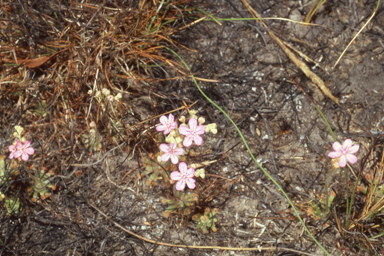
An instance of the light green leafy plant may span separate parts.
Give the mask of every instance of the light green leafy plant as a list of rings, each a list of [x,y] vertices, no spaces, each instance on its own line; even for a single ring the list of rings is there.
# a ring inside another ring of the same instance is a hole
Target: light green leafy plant
[[[197,214],[192,217],[192,219],[198,222],[197,227],[198,229],[201,228],[204,234],[208,232],[208,229],[210,229],[214,232],[218,231],[217,230],[215,223],[218,221],[217,218],[214,218],[215,214],[218,213],[218,209],[216,208],[211,211],[210,210],[209,208],[206,208],[204,212],[204,214]]]
[[[18,198],[7,198],[5,201],[5,207],[7,208],[8,214],[17,214],[22,211],[20,204],[20,199]]]
[[[165,199],[164,198],[163,203],[167,203],[169,205],[163,213],[164,218],[165,217],[169,217],[170,214],[177,211],[181,211],[180,210],[184,212],[184,214],[188,214],[191,212],[190,211],[189,207],[193,205],[193,203],[197,201],[198,197],[199,196],[195,193],[189,192],[185,192],[177,191],[175,190],[174,194],[175,198],[171,200]]]
[[[45,173],[45,171],[40,169],[40,173],[36,171],[36,175],[33,178],[33,184],[30,188],[29,191],[33,198],[32,201],[36,201],[36,200],[39,195],[41,199],[44,199],[51,195],[47,192],[47,188],[51,188],[54,186],[53,185],[49,183],[49,178],[51,177],[51,173]]]

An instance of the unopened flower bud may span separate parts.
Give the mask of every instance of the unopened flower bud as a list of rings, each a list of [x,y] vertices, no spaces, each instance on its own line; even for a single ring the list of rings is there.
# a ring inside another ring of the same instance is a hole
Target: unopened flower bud
[[[20,142],[23,143],[25,143],[26,140],[25,137],[21,137],[23,138],[20,138]]]
[[[340,158],[333,158],[331,161],[332,166],[335,170],[336,169],[340,168],[339,163],[338,165],[339,159]]]
[[[90,124],[90,127],[95,127],[95,125],[96,125],[94,121],[93,120]]]
[[[211,127],[211,131],[213,134],[217,134],[217,129],[212,129]]]
[[[191,119],[193,115],[194,116],[195,116],[197,112],[196,110],[190,110],[189,112]]]
[[[176,135],[176,130],[172,130],[170,133],[170,136],[175,137]]]
[[[120,93],[118,93],[115,97],[116,100],[118,100],[122,98],[122,94]]]
[[[178,136],[178,137],[175,138],[176,143],[178,143],[178,144],[182,142],[183,140],[183,138],[182,138]]]
[[[115,98],[111,95],[109,95],[108,98],[109,101],[113,101],[114,99]]]
[[[101,94],[100,91],[98,91],[95,93],[95,97],[100,97]]]
[[[207,125],[208,126],[204,126],[205,130],[205,133],[208,133],[210,131],[210,127]]]
[[[93,90],[89,90],[88,93],[90,95],[94,94],[93,93]]]
[[[185,116],[181,116],[179,119],[180,122],[185,123]]]
[[[199,125],[201,125],[205,123],[205,119],[203,117],[199,117],[198,120]]]
[[[110,95],[110,90],[105,88],[103,88],[102,91],[102,93],[106,96]]]
[[[162,160],[161,161],[161,156],[158,156],[157,158],[157,162],[161,162]]]

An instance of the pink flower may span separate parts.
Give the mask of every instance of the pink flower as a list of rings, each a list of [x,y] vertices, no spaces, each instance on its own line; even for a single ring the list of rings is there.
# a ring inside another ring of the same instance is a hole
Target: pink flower
[[[175,171],[170,174],[170,178],[173,180],[178,181],[176,184],[176,190],[180,191],[184,190],[185,186],[186,183],[190,189],[194,189],[195,187],[195,180],[193,179],[195,170],[191,167],[192,168],[187,169],[187,165],[184,161],[179,164],[179,168],[180,172]]]
[[[193,141],[194,141],[197,146],[201,145],[203,141],[202,137],[198,135],[201,135],[205,133],[205,129],[203,125],[201,125],[197,126],[197,121],[194,117],[189,120],[189,128],[183,125],[179,127],[179,133],[186,136],[184,139],[183,144],[186,148],[187,147],[191,146]]]
[[[333,158],[340,158],[338,163],[340,168],[341,167],[345,167],[347,163],[347,161],[352,164],[356,163],[357,161],[357,157],[353,154],[357,152],[359,149],[359,145],[352,145],[352,140],[348,139],[346,139],[342,145],[338,142],[334,142],[332,146],[335,151],[328,154],[328,157]]]
[[[15,158],[14,155],[17,150],[15,144],[14,146],[13,144],[9,146],[9,151],[12,153],[9,155],[9,159],[11,159]],[[17,141],[18,144],[20,142],[18,138]]]
[[[24,144],[22,144],[19,140],[16,145],[16,149],[17,151],[13,153],[13,157],[15,158],[19,158],[21,155],[21,159],[24,161],[26,161],[29,159],[29,155],[33,155],[35,151],[32,147],[29,147],[31,143],[30,141],[26,140]]]
[[[177,155],[181,155],[184,153],[184,149],[182,148],[177,148],[177,143],[170,143],[169,146],[166,144],[161,144],[160,147],[161,151],[165,152],[166,153],[161,156],[161,160],[164,162],[167,162],[171,157],[171,162],[176,165],[179,161],[179,157],[178,159]]]
[[[168,118],[164,115],[160,117],[160,122],[162,125],[157,126],[156,129],[158,131],[164,131],[163,133],[164,135],[168,134],[174,129],[177,127],[177,122],[174,121],[174,116],[170,113]]]

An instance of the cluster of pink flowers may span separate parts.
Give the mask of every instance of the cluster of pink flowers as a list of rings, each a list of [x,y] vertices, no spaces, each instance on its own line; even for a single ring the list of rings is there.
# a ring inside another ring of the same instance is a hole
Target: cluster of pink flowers
[[[27,161],[29,159],[29,155],[33,155],[35,151],[34,148],[30,147],[31,142],[27,140],[23,143],[21,143],[19,139],[16,141],[16,145],[13,145],[13,144],[9,146],[9,150],[11,153],[9,156],[10,159],[14,159],[12,158],[18,159],[20,156],[23,161]]]
[[[189,127],[184,124],[179,126],[178,133],[185,136],[182,144],[186,147],[190,147],[194,141],[197,146],[202,144],[203,140],[201,136],[205,133],[205,129],[204,125],[198,125],[198,121],[194,118],[190,118],[188,123]],[[171,173],[170,178],[175,181],[177,181],[176,185],[176,189],[180,191],[184,189],[186,184],[190,189],[195,189],[195,180],[193,179],[195,171],[194,168],[188,168],[186,162],[180,162],[179,167],[179,172],[175,171]],[[160,145],[160,150],[165,153],[161,157],[162,162],[166,162],[170,159],[173,164],[178,164],[179,160],[178,156],[184,155],[184,149],[180,147],[177,147],[178,143],[176,142],[172,143],[171,141],[168,145],[164,143]],[[177,123],[174,119],[174,115],[169,114],[168,118],[165,116],[161,116],[160,121],[161,125],[156,126],[156,131],[163,131],[164,135],[170,134],[173,130],[177,128]]]

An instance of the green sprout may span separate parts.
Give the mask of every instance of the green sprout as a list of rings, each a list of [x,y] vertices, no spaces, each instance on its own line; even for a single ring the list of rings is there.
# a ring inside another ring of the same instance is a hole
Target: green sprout
[[[161,176],[162,176],[165,181],[168,181],[168,176],[169,174],[164,170],[169,170],[171,166],[171,161],[164,162],[160,161],[156,162],[149,157],[145,157],[143,161],[146,169],[146,171],[144,171],[144,175],[150,175],[149,177],[151,181],[156,181],[160,175]],[[162,155],[159,151],[158,156]]]
[[[45,100],[43,100],[40,105],[39,103],[34,110],[34,114],[38,116],[45,117],[47,113],[48,106]]]
[[[190,211],[188,207],[192,206],[195,201],[197,201],[198,197],[197,193],[176,191],[174,194],[175,198],[176,199],[170,200],[164,199],[163,202],[168,204],[168,206],[164,212],[163,211],[163,216],[168,218],[170,214],[179,210],[183,210],[184,214],[188,214],[191,212]]]
[[[100,135],[97,133],[96,129],[90,129],[89,132],[89,134],[84,134],[83,136],[85,139],[84,143],[91,153],[94,150],[100,150],[102,146],[101,143],[102,139]]]
[[[192,217],[193,220],[198,222],[197,227],[197,229],[201,228],[204,234],[208,232],[208,229],[210,229],[214,232],[218,231],[214,223],[218,221],[215,217],[214,219],[215,214],[218,213],[218,209],[216,208],[212,210],[212,213],[209,208],[206,208],[203,215],[201,214],[197,214]]]
[[[22,211],[21,210],[20,202],[19,198],[14,199],[12,198],[7,198],[5,201],[5,206],[7,209],[9,215],[14,214],[16,215],[17,214]]]
[[[40,198],[44,200],[46,198],[50,196],[50,195],[47,190],[47,188],[51,188],[55,185],[50,184],[49,181],[50,176],[51,178],[51,173],[47,173],[46,174],[44,170],[41,170],[39,174],[39,171],[33,178],[33,184],[35,184],[31,186],[29,190],[33,198],[32,201],[36,202],[37,197],[40,196]]]
[[[317,218],[321,218],[322,220],[326,220],[331,212],[331,206],[333,202],[336,195],[332,190],[331,194],[328,199],[328,207],[325,206],[324,197],[321,197],[320,204],[314,203],[316,202],[311,202],[311,206],[307,212],[310,214],[314,215]]]

